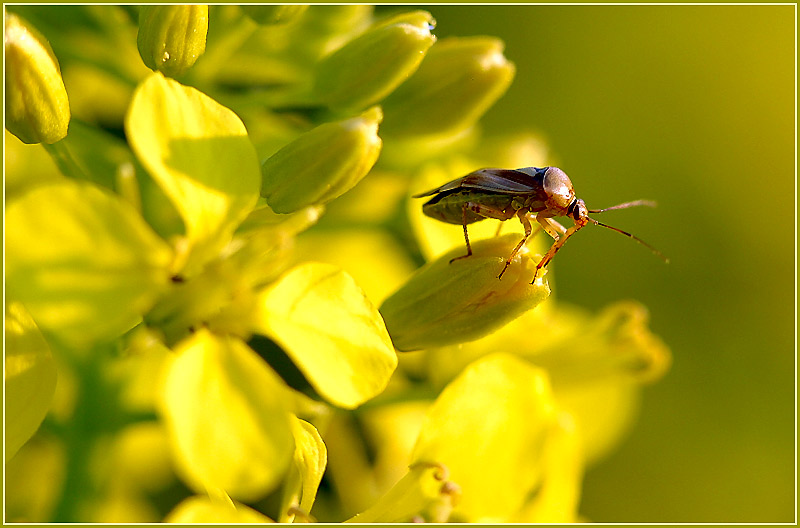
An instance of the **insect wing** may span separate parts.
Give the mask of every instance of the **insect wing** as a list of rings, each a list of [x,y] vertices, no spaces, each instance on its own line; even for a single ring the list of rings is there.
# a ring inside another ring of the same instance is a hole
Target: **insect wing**
[[[529,194],[539,192],[542,188],[543,176],[533,176],[517,170],[505,169],[481,169],[466,176],[461,179],[461,187],[464,188],[504,194]]]
[[[418,198],[460,189],[471,190],[478,190],[492,193],[513,195],[539,193],[543,193],[542,177],[529,174],[515,170],[490,168],[477,170],[463,177],[451,181],[437,188],[413,197]]]
[[[460,184],[463,178],[458,178],[447,183],[441,186],[428,191],[423,193],[418,194],[411,196],[414,198],[420,198],[430,196],[444,192],[455,190],[460,188]]]

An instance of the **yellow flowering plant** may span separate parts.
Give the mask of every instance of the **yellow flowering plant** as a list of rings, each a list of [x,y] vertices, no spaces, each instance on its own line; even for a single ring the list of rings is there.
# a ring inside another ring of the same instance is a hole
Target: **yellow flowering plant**
[[[547,276],[531,283],[540,241],[531,242],[511,264],[501,282],[496,277],[519,234],[496,236],[491,221],[472,229],[474,256],[450,263],[464,251],[462,229],[427,219],[410,195],[481,166],[546,165],[549,156],[542,141],[527,134],[481,139],[478,120],[509,86],[515,72],[498,39],[486,37],[435,38],[433,17],[425,11],[375,11],[371,6],[14,6],[6,18],[6,143],[12,153],[6,159],[6,499],[8,520],[43,522],[207,522],[568,522],[578,520],[583,469],[610,451],[633,420],[640,384],[658,379],[669,363],[669,351],[648,329],[644,307],[623,301],[595,315],[552,301]],[[59,103],[65,86],[72,114]]]

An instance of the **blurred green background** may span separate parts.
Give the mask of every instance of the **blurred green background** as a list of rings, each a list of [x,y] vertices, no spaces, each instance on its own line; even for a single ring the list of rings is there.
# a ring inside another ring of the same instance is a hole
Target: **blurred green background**
[[[794,6],[424,6],[438,19],[437,36],[493,34],[506,41],[506,54],[519,68],[510,92],[483,118],[487,133],[532,129],[542,133],[588,207],[599,208],[638,198],[657,199],[659,207],[604,213],[602,220],[642,237],[672,258],[667,266],[643,248],[608,230],[591,227],[569,242],[554,263],[556,295],[563,300],[595,309],[622,298],[637,298],[650,308],[653,328],[671,347],[675,363],[666,377],[646,390],[639,423],[618,451],[587,474],[581,511],[592,521],[675,522],[790,522],[794,520],[794,290],[795,204],[794,135]]]

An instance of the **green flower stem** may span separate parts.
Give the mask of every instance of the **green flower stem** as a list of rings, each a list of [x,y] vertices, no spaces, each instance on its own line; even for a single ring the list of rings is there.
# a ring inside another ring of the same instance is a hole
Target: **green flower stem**
[[[43,146],[56,164],[61,172],[70,177],[83,180],[92,181],[91,175],[79,162],[72,153],[65,142],[58,142],[51,144],[43,144]]]
[[[107,488],[107,482],[96,474],[97,465],[93,463],[95,452],[106,437],[112,436],[128,424],[142,419],[144,417],[121,413],[118,404],[118,392],[116,387],[107,381],[109,365],[101,358],[108,358],[119,353],[115,345],[106,345],[94,349],[83,358],[70,354],[61,354],[61,358],[72,359],[70,367],[77,379],[75,385],[78,389],[73,413],[69,418],[69,427],[58,428],[59,438],[64,444],[64,451],[67,455],[61,492],[52,517],[60,522],[86,522],[86,505],[98,499]]]
[[[209,86],[204,92],[219,103],[239,113],[245,114],[255,109],[265,108],[278,109],[313,108],[317,103],[316,97],[312,93],[310,87],[301,83],[297,85],[288,85],[272,86],[267,89],[256,92],[245,92],[241,93]],[[318,116],[317,121],[325,122],[341,118],[341,114],[322,110],[318,110]],[[194,79],[200,79],[194,75],[195,70],[205,63],[205,59],[186,74]]]

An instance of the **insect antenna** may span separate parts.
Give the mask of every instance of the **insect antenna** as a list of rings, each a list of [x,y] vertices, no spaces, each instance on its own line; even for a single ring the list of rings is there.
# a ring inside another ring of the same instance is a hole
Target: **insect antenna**
[[[603,223],[591,218],[588,219],[596,225],[608,228],[624,235],[630,238],[651,250],[655,255],[662,259],[665,263],[669,263],[669,259],[657,249],[639,238],[630,233],[614,227]],[[604,210],[622,208],[619,206],[615,206]],[[630,204],[639,205],[643,204],[636,202],[630,202]],[[619,204],[623,206],[628,204]]]
[[[588,213],[599,213],[612,210],[623,209],[637,206],[641,206],[656,207],[656,202],[649,200],[637,200],[635,201],[627,202],[606,208],[602,209],[588,209]]]

